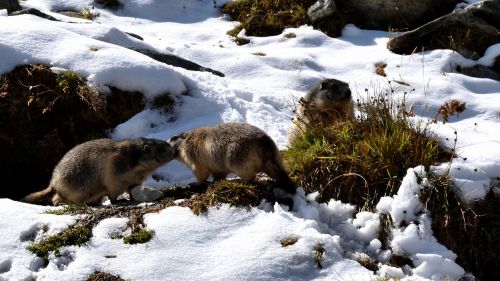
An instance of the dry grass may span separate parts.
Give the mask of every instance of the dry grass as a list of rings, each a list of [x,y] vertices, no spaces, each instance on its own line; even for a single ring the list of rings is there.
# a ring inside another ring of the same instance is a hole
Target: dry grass
[[[193,213],[198,215],[204,213],[211,206],[219,206],[225,203],[229,204],[230,206],[241,207],[257,206],[259,204],[260,200],[259,192],[262,190],[255,185],[242,183],[235,181],[224,180],[211,185],[206,192],[191,198],[181,204],[190,208],[193,212]]]
[[[471,206],[464,204],[459,197],[457,188],[449,178],[448,174],[442,175],[431,174],[430,178],[433,185],[422,190],[420,199],[429,210],[432,218],[432,230],[438,241],[457,254],[456,262],[480,280],[495,280],[500,274],[500,268],[497,264],[500,260],[500,198],[496,197],[491,193],[485,198],[476,202]]]
[[[326,251],[323,244],[321,243],[316,244],[313,249],[314,251],[314,259],[316,264],[319,269],[321,269],[323,268],[322,263],[323,257]]]
[[[303,135],[291,144],[284,154],[288,168],[292,173],[292,179],[309,192],[319,191],[318,201],[327,202],[332,198],[357,205],[366,210],[372,210],[380,197],[395,194],[408,168],[423,165],[427,167],[436,163],[448,161],[451,157],[450,153],[439,145],[425,126],[415,126],[409,119],[412,113],[403,102],[398,103],[392,99],[389,93],[382,93],[364,102],[358,102],[358,108],[361,112],[361,116],[355,120],[346,122],[338,122],[325,129],[315,127],[307,128]]]
[[[315,0],[305,0],[301,1],[295,0],[240,0],[230,2],[222,7],[222,13],[230,16],[232,20],[240,21],[242,27],[236,27],[240,30],[229,31],[230,36],[236,36],[243,27],[246,31],[246,35],[253,36],[267,36],[280,34],[286,27],[297,27],[309,22],[307,14],[307,8],[317,1]]]

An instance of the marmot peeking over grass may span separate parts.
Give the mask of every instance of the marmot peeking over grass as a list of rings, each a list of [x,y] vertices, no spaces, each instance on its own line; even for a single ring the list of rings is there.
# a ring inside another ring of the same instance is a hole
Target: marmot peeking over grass
[[[324,79],[319,84],[314,87],[300,100],[295,109],[295,114],[292,121],[292,126],[288,133],[288,140],[290,144],[311,126],[318,126],[324,129],[337,120],[347,120],[354,119],[354,109],[351,95],[351,91],[348,84],[342,81],[334,79]]]
[[[193,172],[199,183],[204,183],[211,174],[214,181],[225,179],[229,173],[234,173],[246,181],[250,181],[254,179],[257,173],[262,172],[277,181],[277,185],[289,194],[295,194],[296,190],[295,186],[284,169],[282,157],[273,140],[262,130],[249,124],[239,123],[226,123],[211,127],[203,127],[194,129],[171,138],[168,142],[176,149],[177,159],[187,165]]]
[[[110,139],[99,139],[86,142],[74,147],[68,152],[64,156],[56,166],[53,172],[49,187],[41,191],[32,193],[21,200],[25,202],[43,204],[51,202],[54,206],[66,202],[77,203],[97,203],[105,194],[113,200],[123,193],[142,183],[152,172],[175,157],[175,151],[167,142],[153,139],[140,138],[135,140],[114,141]]]

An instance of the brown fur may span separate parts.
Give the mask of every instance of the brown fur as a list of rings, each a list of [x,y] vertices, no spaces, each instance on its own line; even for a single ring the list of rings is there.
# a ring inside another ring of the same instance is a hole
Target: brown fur
[[[279,186],[289,193],[294,194],[295,188],[283,166],[283,161],[275,143],[264,131],[252,125],[241,123],[226,123],[211,127],[197,128],[171,138],[169,142],[176,150],[178,160],[186,164],[193,172],[199,183],[204,183],[211,174],[215,182],[224,179],[230,173],[234,173],[246,181],[254,180],[257,173],[263,172],[277,181]]]
[[[325,128],[339,120],[347,120],[354,119],[354,108],[350,89],[348,84],[342,81],[334,79],[325,79],[309,91],[299,102],[296,107],[294,117],[292,121],[292,126],[288,133],[288,140],[290,144],[296,139],[310,126],[317,126],[321,128]]]
[[[49,187],[44,190],[30,194],[23,199],[24,202],[33,203],[50,203],[57,205],[64,202],[79,203],[94,203],[99,201],[103,196],[107,196],[114,200],[121,194],[140,184],[156,169],[174,158],[175,154],[174,148],[164,141],[143,138],[135,140],[114,141],[110,139],[99,139],[83,143],[70,150],[60,161],[56,166],[53,172]]]

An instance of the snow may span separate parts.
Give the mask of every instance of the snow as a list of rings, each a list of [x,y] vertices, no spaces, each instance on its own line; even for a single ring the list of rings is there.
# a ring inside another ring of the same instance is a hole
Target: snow
[[[111,137],[117,139],[141,137],[164,139],[196,127],[234,121],[250,123],[264,129],[282,149],[287,145],[286,132],[290,126],[294,104],[312,85],[325,78],[336,78],[349,83],[355,99],[384,90],[391,86],[399,100],[405,91],[407,102],[415,105],[416,119],[427,123],[443,103],[452,98],[466,101],[467,110],[458,116],[452,116],[448,123],[428,124],[440,142],[455,150],[459,157],[452,162],[433,167],[437,171],[449,171],[465,202],[471,203],[485,196],[492,188],[492,180],[500,176],[500,82],[461,75],[452,71],[455,66],[491,65],[500,52],[499,44],[491,46],[477,63],[449,50],[436,50],[404,56],[391,53],[385,46],[392,33],[360,29],[348,24],[339,38],[331,38],[309,26],[286,29],[281,35],[259,38],[250,36],[251,44],[237,46],[225,32],[237,24],[219,15],[211,0],[162,1],[146,0],[121,1],[124,8],[112,12],[97,5],[92,10],[100,15],[93,21],[71,18],[55,13],[61,10],[79,10],[92,7],[94,1],[66,0],[29,0],[20,2],[25,7],[37,8],[62,21],[50,21],[30,15],[8,16],[0,10],[0,75],[21,64],[44,63],[59,71],[66,69],[75,71],[87,79],[90,85],[104,92],[111,86],[130,91],[140,91],[149,99],[168,91],[179,103],[170,116],[148,108],[113,129]],[[127,220],[115,218],[106,219],[94,228],[92,240],[80,247],[73,246],[62,248],[60,257],[50,256],[48,265],[25,249],[30,242],[58,232],[74,221],[76,217],[44,214],[51,208],[25,204],[0,198],[0,226],[3,238],[0,242],[0,280],[83,280],[97,269],[132,280],[376,280],[376,275],[353,260],[366,258],[385,263],[393,253],[411,257],[414,265],[400,268],[383,265],[376,274],[404,280],[456,280],[465,272],[455,261],[456,255],[437,241],[432,232],[430,217],[418,199],[419,192],[427,183],[422,166],[409,169],[396,195],[381,198],[374,213],[359,210],[356,206],[335,200],[320,204],[316,202],[317,193],[305,195],[301,188],[295,196],[293,210],[287,211],[286,207],[263,202],[260,207],[247,210],[224,206],[210,209],[206,215],[196,216],[187,208],[173,207],[145,217],[146,228],[156,231],[153,239],[145,244],[127,245],[120,239],[111,239],[110,234],[123,231]],[[206,72],[194,72],[163,64],[129,49],[129,47],[147,48],[176,55],[224,73],[224,78]],[[144,185],[158,189],[194,181],[192,173],[180,163],[173,161],[154,172],[162,176],[162,180],[148,179]],[[389,214],[394,226],[390,234],[390,249],[384,250],[379,239],[380,214]],[[314,247],[320,243],[326,249],[320,270],[314,260]],[[376,63],[387,63],[385,79],[374,73]],[[291,236],[299,237],[297,243],[283,248],[279,240]],[[141,35],[143,42],[126,33]],[[296,38],[285,38],[286,33],[294,33]],[[404,81],[409,87],[391,81]],[[216,1],[218,6],[228,1]]]

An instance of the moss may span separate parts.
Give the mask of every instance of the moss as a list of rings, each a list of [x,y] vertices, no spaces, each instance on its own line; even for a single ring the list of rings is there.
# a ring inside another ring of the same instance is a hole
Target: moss
[[[228,31],[227,32],[226,34],[228,35],[236,38],[241,31],[242,30],[244,29],[243,25],[240,24],[236,26],[232,29]]]
[[[259,202],[259,188],[255,185],[242,183],[235,181],[224,180],[216,183],[211,186],[206,193],[197,196],[184,202],[183,205],[189,207],[194,213],[198,215],[206,211],[209,206],[217,206],[224,203],[228,203],[232,206],[239,207],[256,206]]]
[[[224,5],[221,10],[223,14],[228,14],[232,20],[240,21],[241,25],[236,33],[236,29],[227,33],[235,37],[244,27],[248,36],[267,36],[280,34],[286,27],[297,27],[304,24],[309,23],[307,12],[308,7],[314,4],[315,0],[294,1],[284,0],[239,0],[237,1],[232,1]]]
[[[28,250],[40,257],[47,258],[52,251],[57,256],[61,255],[60,254],[59,250],[61,247],[73,245],[79,246],[87,242],[91,238],[92,234],[91,229],[83,225],[77,225],[75,226],[71,226],[66,230],[61,233],[56,235],[52,235],[41,241],[36,243],[32,243],[28,248]]]
[[[46,214],[61,215],[71,215],[87,213],[89,207],[85,205],[81,204],[68,204],[63,206],[60,208],[53,210],[49,210],[45,212]]]
[[[124,237],[123,239],[124,243],[129,244],[140,244],[145,243],[151,240],[155,232],[151,230],[141,229],[139,231],[131,233],[130,235]]]
[[[85,280],[90,281],[125,281],[119,275],[117,276],[113,275],[109,273],[97,271],[92,274]]]

